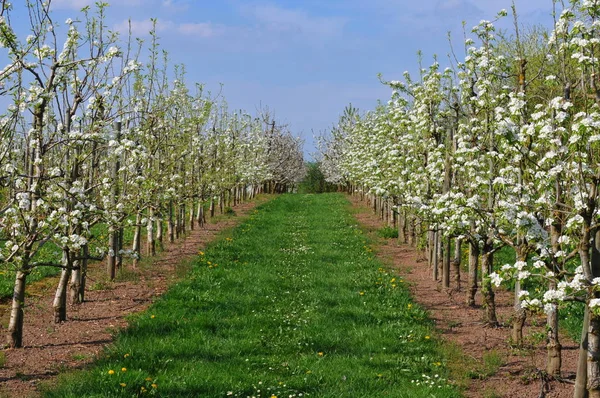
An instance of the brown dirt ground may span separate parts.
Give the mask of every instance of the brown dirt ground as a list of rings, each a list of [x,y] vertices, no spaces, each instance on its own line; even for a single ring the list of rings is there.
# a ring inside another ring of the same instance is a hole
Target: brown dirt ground
[[[526,349],[516,350],[509,345],[510,328],[508,323],[512,313],[513,293],[500,290],[496,292],[497,311],[499,320],[503,326],[499,328],[484,327],[481,295],[477,294],[477,308],[470,308],[465,304],[466,292],[446,292],[441,289],[441,283],[432,280],[430,269],[415,249],[407,245],[398,245],[396,239],[376,238],[374,232],[384,226],[384,222],[356,197],[350,197],[358,222],[379,242],[375,248],[376,254],[387,264],[397,270],[399,276],[409,283],[415,301],[428,310],[436,326],[439,336],[446,347],[457,345],[462,351],[462,375],[453,374],[456,383],[465,387],[465,397],[558,398],[573,396],[573,384],[553,380],[548,383],[549,391],[541,395],[543,383],[539,376],[538,370],[544,370],[546,355],[545,342],[534,339],[535,333],[544,332],[545,318],[541,317],[528,318],[524,335],[529,336],[529,345]],[[577,361],[578,345],[567,337],[563,337],[561,343],[563,347],[562,369],[563,377],[567,379],[574,378]],[[484,354],[501,358],[501,365],[495,374],[479,379],[472,379],[465,374],[471,369],[482,369]],[[461,285],[466,287],[466,275],[461,275]],[[451,372],[458,372],[451,367]]]
[[[116,331],[127,326],[127,316],[144,310],[174,282],[185,275],[190,266],[190,261],[196,257],[199,251],[221,231],[240,223],[241,217],[218,217],[215,223],[210,222],[203,228],[190,231],[186,237],[166,247],[157,257],[133,270],[126,263],[124,272],[116,282],[107,282],[102,272],[103,264],[90,265],[85,304],[69,306],[67,313],[68,321],[60,324],[54,323],[52,308],[53,295],[57,279],[51,278],[33,286],[34,296],[28,295],[24,329],[24,348],[3,350],[0,354],[5,356],[4,366],[0,366],[0,397],[20,398],[40,396],[37,387],[40,382],[52,381],[59,372],[81,368],[90,363],[112,341]],[[238,216],[246,216],[263,199],[238,205],[234,208]],[[0,314],[1,321],[0,335],[5,335],[8,322],[8,310],[5,305]]]

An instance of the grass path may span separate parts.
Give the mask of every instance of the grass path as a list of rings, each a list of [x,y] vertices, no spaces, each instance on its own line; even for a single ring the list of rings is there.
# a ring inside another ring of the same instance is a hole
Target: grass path
[[[444,381],[444,359],[440,357],[424,311],[413,305],[402,280],[388,273],[374,257],[363,234],[350,214],[344,196],[332,195],[284,195],[262,206],[247,221],[201,253],[196,265],[186,281],[175,286],[145,313],[133,317],[130,326],[92,369],[62,378],[55,389],[46,393],[48,397],[130,397],[151,395],[165,397],[407,397],[459,397],[458,392]]]

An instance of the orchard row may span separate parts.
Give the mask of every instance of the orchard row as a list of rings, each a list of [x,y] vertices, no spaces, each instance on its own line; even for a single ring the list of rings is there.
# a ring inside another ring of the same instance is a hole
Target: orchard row
[[[547,317],[548,375],[561,375],[561,346],[559,340],[558,312],[568,300],[586,304],[580,365],[577,375],[576,396],[599,396],[600,385],[600,196],[600,0],[572,1],[561,10],[556,3],[554,27],[549,33],[540,28],[522,28],[513,6],[514,24],[512,35],[496,30],[496,21],[483,21],[465,35],[465,55],[463,59],[450,47],[450,67],[443,69],[436,60],[429,68],[420,67],[417,79],[405,73],[403,81],[384,82],[394,91],[389,101],[363,116],[349,106],[330,136],[322,139],[321,169],[328,179],[369,197],[378,210],[399,224],[400,238],[421,247],[427,253],[434,278],[441,280],[443,288],[451,288],[451,273],[459,290],[461,248],[469,246],[469,274],[465,300],[469,306],[475,304],[475,293],[481,288],[486,320],[491,327],[497,324],[493,289],[503,284],[515,291],[512,342],[517,345],[523,344],[523,328],[529,311],[544,311]],[[513,247],[517,261],[494,267],[493,255],[506,246]],[[508,12],[502,10],[496,19],[506,18]]]
[[[54,303],[56,322],[66,321],[67,295],[74,304],[84,300],[87,265],[91,259],[106,261],[108,277],[113,278],[124,257],[140,259],[142,230],[147,234],[147,254],[154,255],[157,241],[162,241],[164,225],[170,242],[204,220],[205,204],[214,213],[215,208],[244,200],[263,190],[285,192],[303,175],[302,143],[265,110],[255,117],[243,112],[231,112],[220,96],[213,97],[199,84],[188,84],[184,65],[171,65],[167,53],[160,48],[154,29],[148,44],[131,37],[121,38],[105,26],[106,4],[98,3],[95,9],[84,8],[78,18],[59,23],[52,19],[51,1],[36,0],[13,6],[3,1],[0,19],[0,44],[10,63],[0,72],[2,96],[11,102],[0,118],[0,255],[2,271],[15,277],[8,341],[10,347],[22,347],[26,278],[36,267],[59,267],[62,271]],[[17,13],[29,14],[29,37],[20,37],[11,17]],[[132,247],[123,248],[123,228],[135,229]],[[43,257],[42,248],[54,244],[63,255]],[[107,234],[94,233],[94,227],[101,225]]]

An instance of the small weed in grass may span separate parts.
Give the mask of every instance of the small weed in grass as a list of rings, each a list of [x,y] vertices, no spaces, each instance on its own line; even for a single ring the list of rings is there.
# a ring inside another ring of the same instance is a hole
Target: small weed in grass
[[[115,280],[115,281],[120,282],[132,282],[139,281],[139,274],[136,272],[128,268],[124,267],[122,267],[122,268],[118,270]]]
[[[4,351],[0,351],[0,368],[4,367],[6,363],[6,353]]]
[[[73,353],[72,358],[77,361],[82,361],[86,360],[91,357],[90,356],[85,354],[74,354]]]
[[[398,230],[394,228],[387,226],[378,230],[378,235],[384,238],[389,239],[394,238],[398,238]]]
[[[497,374],[500,368],[504,364],[505,360],[502,354],[495,350],[491,350],[483,354],[482,360],[483,361],[469,371],[469,376],[474,379],[486,379],[493,376]]]
[[[92,291],[99,291],[112,289],[112,285],[110,282],[102,281],[96,281],[90,286],[89,290]]]
[[[230,216],[236,216],[236,212],[231,207],[227,206],[224,210],[224,214]]]

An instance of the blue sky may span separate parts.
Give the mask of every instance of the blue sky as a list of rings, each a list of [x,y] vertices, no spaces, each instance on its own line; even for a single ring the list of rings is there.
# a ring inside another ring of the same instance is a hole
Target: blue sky
[[[416,52],[422,50],[425,66],[431,62],[433,54],[437,54],[441,64],[445,65],[449,48],[446,32],[451,31],[458,44],[462,36],[462,20],[469,29],[483,19],[492,19],[500,9],[510,9],[511,0],[264,0],[250,1],[232,0],[107,0],[111,3],[107,23],[113,29],[125,31],[130,17],[135,35],[145,37],[151,26],[150,17],[158,18],[158,29],[163,47],[169,51],[172,62],[186,64],[189,81],[203,83],[214,92],[218,91],[220,83],[224,84],[223,94],[232,109],[255,110],[261,106],[268,106],[282,123],[287,123],[291,131],[304,138],[306,155],[314,152],[313,135],[330,128],[348,102],[362,110],[374,109],[378,99],[388,100],[390,91],[378,82],[377,74],[381,72],[386,80],[401,79],[405,69],[414,73],[418,68]],[[515,0],[521,23],[551,25],[552,0]],[[75,17],[83,6],[93,4],[94,0],[52,0],[57,21]],[[509,16],[502,25],[509,28],[512,22]]]

